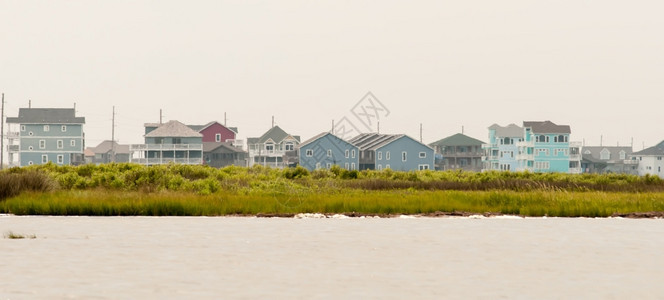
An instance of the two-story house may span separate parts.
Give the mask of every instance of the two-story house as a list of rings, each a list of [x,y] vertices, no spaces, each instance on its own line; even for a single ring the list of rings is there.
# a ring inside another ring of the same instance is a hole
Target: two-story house
[[[148,165],[155,165],[172,163],[183,164],[203,164],[203,144],[202,139],[203,135],[180,122],[173,120],[163,124],[149,123],[145,124],[145,144],[130,145],[130,162]]]
[[[17,154],[19,166],[37,165],[51,162],[61,165],[75,165],[84,163],[84,136],[83,127],[86,118],[76,116],[75,109],[61,108],[20,108],[18,117],[9,117],[5,120],[10,124],[18,124],[19,128],[18,133],[10,131],[9,136],[18,136],[18,145],[8,145],[9,161],[14,160]]]
[[[97,164],[117,162],[118,163],[129,162],[129,145],[120,144],[114,141],[107,140],[102,142],[95,147],[88,148],[85,150],[89,150],[92,155],[86,163],[92,163]]]
[[[524,137],[522,141],[517,143],[518,151],[517,159],[519,162],[519,166],[518,170],[525,170],[537,172],[581,173],[581,154],[580,152],[581,144],[569,141],[571,132],[570,125],[558,125],[548,120],[546,121],[523,121]]]
[[[523,141],[524,129],[514,124],[510,124],[504,127],[497,124],[494,124],[489,127],[489,143],[483,145],[485,152],[485,156],[483,157],[484,165],[483,170],[516,171],[519,165],[517,159],[518,150],[517,143]]]
[[[295,148],[300,142],[300,137],[289,134],[278,126],[273,126],[260,137],[248,138],[247,142],[249,157],[249,167],[256,164],[279,168],[294,166],[297,162],[297,153]]]
[[[634,153],[633,153],[631,158],[638,161],[638,175],[645,176],[646,174],[659,176],[660,178],[664,178],[664,140],[656,145]]]
[[[596,173],[601,174],[610,173],[637,174],[638,160],[632,158],[632,147],[610,146],[583,146],[582,151],[582,156],[581,165],[583,173]]]
[[[299,164],[310,171],[322,168],[331,168],[334,164],[348,170],[356,170],[359,165],[359,151],[358,147],[329,132],[325,132],[315,136],[308,140],[300,144],[295,148],[298,150]]]
[[[452,170],[459,169],[469,171],[476,171],[478,172],[482,170],[482,158],[484,155],[482,148],[484,142],[461,133],[458,133],[429,144],[429,146],[435,149],[436,153],[442,155],[442,158],[436,162],[436,170]]]
[[[217,168],[219,168],[233,165],[245,167],[248,165],[248,157],[247,152],[243,150],[240,146],[235,145],[231,140],[227,142],[203,142],[203,150],[204,164]]]
[[[401,171],[426,170],[434,168],[434,149],[404,134],[390,134],[364,133],[353,138],[348,142],[358,147],[359,151],[359,170],[378,170],[389,169]]]

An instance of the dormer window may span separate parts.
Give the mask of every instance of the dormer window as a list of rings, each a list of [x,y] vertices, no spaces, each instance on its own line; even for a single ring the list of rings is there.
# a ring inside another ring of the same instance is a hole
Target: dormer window
[[[600,153],[600,159],[603,160],[609,160],[610,158],[610,152],[609,150],[605,148]]]
[[[626,158],[626,152],[623,150],[621,150],[619,154],[620,155],[620,159],[623,160],[627,159]]]
[[[216,134],[215,135],[215,141],[217,142],[221,142],[221,135],[222,134],[218,133]]]

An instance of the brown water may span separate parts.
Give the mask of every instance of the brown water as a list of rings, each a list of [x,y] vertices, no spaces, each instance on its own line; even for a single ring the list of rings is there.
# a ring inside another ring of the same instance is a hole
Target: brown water
[[[596,219],[468,219],[441,218],[353,219],[303,219],[128,217],[32,217],[0,216],[0,231],[26,235],[36,235],[36,239],[0,239],[0,299],[68,299],[257,298],[262,297],[287,299],[374,298],[402,299],[411,298],[664,298],[664,256],[664,220]]]

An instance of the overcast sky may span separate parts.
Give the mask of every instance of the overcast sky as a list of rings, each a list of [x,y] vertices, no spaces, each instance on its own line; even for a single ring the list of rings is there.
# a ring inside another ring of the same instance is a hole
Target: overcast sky
[[[405,133],[418,138],[421,122],[426,143],[460,132],[485,141],[489,125],[544,120],[572,126],[572,140],[597,145],[629,145],[633,138],[635,151],[664,140],[664,1],[565,0],[553,1],[514,0],[494,1],[218,1],[0,1],[0,7],[0,92],[5,92],[6,116],[17,116],[19,107],[27,107],[30,98],[34,107],[76,107],[79,116],[86,117],[87,146],[93,146],[111,137],[112,106],[116,107],[116,139],[123,143],[142,143],[143,123],[159,121],[159,109],[163,109],[164,121],[175,119],[188,124],[202,124],[215,120],[223,123],[226,111],[228,126],[239,127],[240,138],[262,135],[271,125],[271,116],[285,130],[304,139],[331,128],[332,121],[351,115],[350,109],[370,90],[391,113],[381,119],[380,130],[384,133]]]

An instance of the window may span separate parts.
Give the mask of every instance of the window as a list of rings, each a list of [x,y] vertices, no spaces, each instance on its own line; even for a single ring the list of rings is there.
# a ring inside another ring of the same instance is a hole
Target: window
[[[57,148],[59,149],[63,149],[63,140],[57,140]]]
[[[345,163],[344,168],[347,170],[349,170],[349,163]]]
[[[327,151],[327,157],[332,157],[332,151],[333,150],[329,149]]]
[[[660,156],[656,158],[658,159],[657,160],[661,161],[662,159],[662,157]]]
[[[426,152],[420,152],[419,154],[419,158],[426,158]]]
[[[429,170],[429,165],[427,164],[421,164],[417,167],[419,167],[419,170]]]
[[[321,163],[319,162],[317,163],[316,163],[315,167],[316,169],[320,169],[321,167]]]
[[[348,158],[349,158],[349,154],[350,152],[347,148],[345,151],[345,157]]]
[[[537,156],[548,156],[549,154],[549,149],[545,149],[539,148],[534,150],[536,151],[535,152]]]
[[[76,145],[76,140],[71,140],[70,142],[70,146],[73,147],[77,146]]]
[[[626,152],[623,150],[621,150],[619,154],[621,160],[625,160],[626,158]]]
[[[403,151],[405,152],[402,152],[402,161],[405,162],[407,161],[407,152]]]
[[[386,160],[390,160],[390,152],[388,151],[386,151]]]
[[[215,136],[215,141],[217,142],[221,142],[221,135],[220,133],[216,133]]]
[[[388,164],[386,164],[385,168],[388,169],[390,169],[390,165]]]
[[[285,146],[285,151],[293,151],[294,149],[294,144],[292,143],[286,143]]]
[[[62,164],[64,163],[64,159],[63,155],[57,155],[57,162],[58,164]]]
[[[164,138],[159,137],[155,138],[155,144],[163,144],[163,139]]]
[[[326,163],[326,168],[329,169],[333,166],[332,165],[331,163]]]
[[[382,165],[378,164],[377,166],[377,170],[380,170],[378,171],[382,170]]]
[[[39,148],[41,149],[45,149],[46,143],[46,141],[44,140],[40,140],[39,143]]]
[[[603,160],[609,160],[611,155],[609,154],[611,154],[609,150],[605,148],[600,153],[600,159]]]
[[[544,170],[548,170],[550,167],[550,163],[547,161],[543,162],[537,161],[536,163],[535,161],[534,167],[535,169]]]
[[[382,160],[382,151],[378,151],[380,152],[377,152],[377,160]]]
[[[536,142],[544,143],[548,143],[549,141],[549,136],[542,135],[538,135],[537,137],[536,135]]]
[[[68,131],[67,130],[67,126],[66,125],[62,125],[61,127],[61,131],[64,132]]]
[[[25,125],[21,125],[20,130],[22,131],[26,131],[26,126]]]
[[[48,161],[48,156],[46,155],[42,155],[42,163],[47,163]]]
[[[554,136],[554,142],[557,143],[564,143],[568,142],[568,136],[564,135],[557,135],[559,136]]]
[[[272,143],[267,143],[269,144],[265,144],[265,150],[269,152],[275,151],[274,150],[274,144]]]
[[[355,163],[351,163],[351,170],[355,170],[356,168],[356,167]]]
[[[313,149],[307,149],[306,152],[306,156],[308,157],[312,157],[313,155]]]
[[[351,153],[351,157],[354,158],[355,158],[355,150],[352,150]]]
[[[50,126],[48,125],[44,125],[43,127],[43,131],[45,132],[49,132],[50,130]]]

